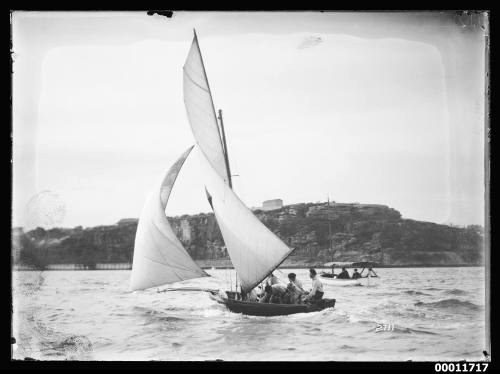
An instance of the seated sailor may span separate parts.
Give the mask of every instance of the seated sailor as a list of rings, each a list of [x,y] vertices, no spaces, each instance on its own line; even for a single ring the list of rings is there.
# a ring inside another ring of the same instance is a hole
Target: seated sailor
[[[288,276],[289,282],[287,286],[287,291],[289,299],[289,303],[294,304],[299,304],[301,301],[301,296],[305,294],[302,284],[296,277],[296,273],[289,273]]]
[[[280,304],[278,303],[283,303],[283,299],[286,293],[286,286],[282,284],[278,283],[271,286],[271,293],[272,291],[271,297],[269,301],[271,303],[275,303]]]
[[[364,276],[364,278],[371,277],[378,277],[378,276],[372,268],[369,268],[366,276]]]
[[[285,294],[286,292],[286,288],[284,285],[280,284],[276,284],[272,286],[268,285],[265,286],[265,292],[263,296],[259,298],[259,302],[264,303],[280,303],[282,302],[282,298]]]
[[[350,279],[350,275],[349,274],[345,268],[344,266],[342,269],[342,272],[337,275],[337,279]]]
[[[248,301],[254,302],[259,301],[259,296],[255,288],[254,288],[245,296],[247,296],[246,299]]]
[[[268,303],[272,295],[272,288],[270,285],[266,285],[264,290],[264,294],[259,298],[259,302],[262,303]]]
[[[357,269],[354,269],[353,276],[352,274],[352,279],[356,279],[361,278],[361,274],[359,273]]]
[[[321,281],[320,281],[315,269],[314,268],[310,268],[309,270],[310,274],[310,278],[312,279],[312,287],[311,291],[307,294],[306,299],[306,301],[311,302],[313,302],[318,301],[322,299],[324,293],[323,290],[323,285]]]
[[[279,283],[279,280],[272,272],[267,279],[266,282],[266,284],[271,286]]]

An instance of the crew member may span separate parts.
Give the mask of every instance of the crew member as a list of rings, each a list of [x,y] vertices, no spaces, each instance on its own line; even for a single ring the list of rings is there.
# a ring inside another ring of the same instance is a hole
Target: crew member
[[[314,268],[310,268],[309,270],[310,274],[309,275],[312,281],[312,287],[311,291],[307,294],[306,300],[310,302],[316,302],[322,299],[324,293],[323,290],[323,285],[321,281],[320,281],[315,269]]]
[[[361,278],[361,274],[359,273],[357,269],[354,269],[353,276],[352,274],[352,279],[356,279]]]
[[[279,283],[279,280],[272,272],[267,279],[266,284],[271,286]]]
[[[296,277],[296,273],[289,273],[288,275],[289,283],[287,286],[288,301],[292,304],[299,304],[301,300],[301,296],[305,294],[302,284]]]
[[[340,272],[337,276],[337,279],[350,279],[350,275],[349,274],[345,268],[346,267],[343,267],[341,273]]]

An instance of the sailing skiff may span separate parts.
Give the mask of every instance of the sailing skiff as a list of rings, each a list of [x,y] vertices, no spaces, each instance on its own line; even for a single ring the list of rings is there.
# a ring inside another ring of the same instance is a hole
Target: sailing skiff
[[[231,174],[221,109],[217,117],[196,33],[183,68],[183,87],[184,101],[189,122],[196,144],[196,149],[200,164],[207,197],[219,227],[232,263],[239,279],[240,292],[218,292],[214,290],[198,290],[210,292],[210,296],[233,312],[263,316],[283,315],[312,312],[334,307],[336,299],[324,299],[314,304],[271,304],[245,301],[245,296],[266,278],[292,253],[293,249],[289,247],[260,221],[232,190]],[[134,254],[130,290],[139,290],[196,278],[208,276],[192,259],[174,233],[166,217],[165,212],[169,197],[177,176],[193,147],[189,147],[169,170],[160,185],[155,188],[146,202],[140,217],[134,245]]]
[[[225,305],[231,311],[237,313],[242,313],[247,315],[260,316],[272,316],[287,315],[299,313],[305,313],[321,311],[326,308],[333,308],[336,301],[335,299],[323,299],[315,304],[285,304],[263,303],[253,302],[238,300],[239,293],[228,291],[227,294],[227,300],[220,297],[218,292],[211,292],[211,297],[218,302]]]

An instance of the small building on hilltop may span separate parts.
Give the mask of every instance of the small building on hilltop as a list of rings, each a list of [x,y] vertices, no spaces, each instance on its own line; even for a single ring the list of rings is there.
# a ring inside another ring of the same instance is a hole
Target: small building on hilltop
[[[267,200],[262,203],[262,207],[261,210],[267,211],[271,210],[280,209],[283,207],[283,200],[281,199],[273,199],[271,200]]]

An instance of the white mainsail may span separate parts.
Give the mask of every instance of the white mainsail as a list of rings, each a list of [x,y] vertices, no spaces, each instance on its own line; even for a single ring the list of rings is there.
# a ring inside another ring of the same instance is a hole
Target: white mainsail
[[[231,260],[241,281],[242,292],[248,292],[264,279],[272,271],[283,262],[293,249],[289,248],[252,213],[223,180],[213,168],[202,150],[198,147],[198,152],[201,163],[201,168],[205,176],[205,185],[211,197],[211,204],[218,223]]]
[[[190,125],[196,141],[198,145],[203,151],[212,165],[223,180],[228,184],[229,180],[224,154],[224,150],[220,135],[216,114],[197,38],[195,33],[190,50],[183,68],[183,85],[184,101]]]
[[[197,38],[195,34],[184,68],[184,102],[193,134],[198,145],[202,171],[205,175],[205,186],[231,260],[241,281],[241,285],[243,292],[249,291],[259,283],[272,271],[291,253],[292,249],[287,246],[273,233],[266,226],[261,223],[236,195],[229,186],[228,170],[212,98]]]
[[[201,269],[192,259],[184,248],[172,229],[165,214],[165,209],[172,189],[178,174],[181,168],[193,147],[192,145],[171,167],[160,185],[152,191],[145,204],[141,214],[136,232],[130,288],[132,291],[144,289],[199,277],[210,276]]]

